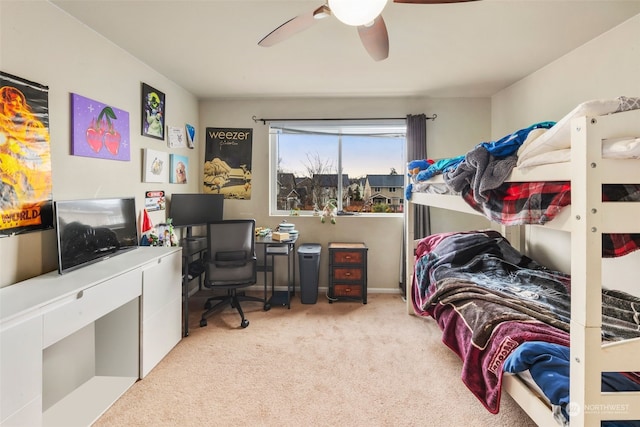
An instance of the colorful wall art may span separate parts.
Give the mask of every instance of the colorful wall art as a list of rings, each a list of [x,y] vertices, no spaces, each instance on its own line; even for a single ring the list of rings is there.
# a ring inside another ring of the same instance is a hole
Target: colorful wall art
[[[180,184],[187,184],[188,166],[188,157],[181,155],[171,154],[170,157],[171,168],[170,175],[170,182]]]
[[[71,94],[72,118],[72,141],[71,154],[76,156],[91,157],[114,160],[130,161],[130,136],[129,113],[94,100],[75,94]]]
[[[190,124],[186,124],[185,126],[187,139],[187,144],[188,148],[193,149],[195,145],[195,128],[194,126]]]
[[[49,132],[48,87],[0,71],[0,236],[5,236],[52,228],[53,221],[50,136]]]
[[[224,194],[225,199],[240,199],[251,200],[252,154],[252,128],[208,128],[206,130],[206,140],[204,174],[204,193]]]
[[[142,98],[141,107],[142,123],[142,135],[157,139],[164,140],[165,124],[166,120],[165,113],[165,94],[162,92],[142,82]]]

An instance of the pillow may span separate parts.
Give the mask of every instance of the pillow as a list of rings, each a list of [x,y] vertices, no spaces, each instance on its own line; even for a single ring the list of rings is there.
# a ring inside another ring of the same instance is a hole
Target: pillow
[[[603,140],[602,157],[606,159],[636,159],[640,158],[640,137],[621,137],[623,138],[607,139]],[[567,162],[571,160],[571,149],[561,149],[543,153],[534,156],[530,156],[519,162],[518,167],[524,168],[547,164]]]
[[[621,108],[621,98],[610,99],[593,100],[582,103],[565,116],[546,132],[525,146],[523,143],[518,152],[518,166],[529,157],[559,149],[571,148],[571,123],[574,118],[586,116],[598,116],[613,113],[617,111]]]
[[[571,158],[571,149],[562,149],[560,150],[555,150],[550,152],[546,152],[532,156],[529,156],[522,160],[519,159],[518,164],[518,168],[526,168],[540,165],[558,163],[570,162]]]
[[[624,137],[620,138],[607,139],[603,140],[603,158],[614,159],[635,159],[640,158],[640,137]]]
[[[518,152],[519,153],[523,151],[530,145],[539,137],[545,133],[551,128],[538,128],[531,131],[530,131],[526,138],[523,142],[521,146],[519,147]]]

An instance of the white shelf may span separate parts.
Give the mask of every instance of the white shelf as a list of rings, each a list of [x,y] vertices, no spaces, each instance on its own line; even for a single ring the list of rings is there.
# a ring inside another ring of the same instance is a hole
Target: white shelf
[[[92,424],[126,391],[137,381],[136,377],[95,376],[83,384],[43,413],[43,426],[52,427],[61,427],[88,426]]]

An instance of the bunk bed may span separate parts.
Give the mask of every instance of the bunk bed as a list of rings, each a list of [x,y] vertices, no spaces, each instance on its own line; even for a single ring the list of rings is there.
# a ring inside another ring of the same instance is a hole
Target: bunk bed
[[[554,189],[549,208],[534,215],[498,215],[477,197],[478,184],[461,192],[447,184],[445,163],[444,174],[430,174],[425,185],[417,185],[416,181],[407,181],[406,230],[407,253],[416,255],[407,257],[407,307],[410,314],[429,316],[434,312],[426,310],[419,289],[426,286],[417,281],[429,279],[428,265],[433,259],[423,262],[433,248],[443,251],[441,244],[450,234],[437,235],[415,240],[413,230],[414,204],[430,206],[485,216],[496,223],[501,232],[494,236],[495,230],[480,232],[495,242],[508,242],[509,265],[514,263],[539,272],[570,296],[566,325],[537,331],[530,336],[549,343],[569,346],[569,376],[570,404],[563,409],[570,415],[571,426],[601,426],[601,421],[620,420],[640,420],[640,391],[603,392],[603,373],[623,373],[631,376],[640,370],[640,339],[631,334],[610,342],[603,341],[603,295],[602,258],[627,255],[640,247],[640,203],[628,202],[638,196],[626,194],[613,203],[607,188],[631,188],[630,193],[637,193],[638,188],[628,183],[640,183],[640,162],[635,151],[640,140],[640,112],[637,99],[621,99],[591,102],[580,105],[557,123],[543,123],[506,137],[504,141],[513,141],[517,135],[517,149],[509,159],[509,167],[492,169],[492,173],[502,172],[500,190],[514,182],[561,186]],[[494,370],[499,369],[495,384],[499,396],[482,402],[492,412],[498,412],[500,393],[507,392],[539,426],[557,425],[562,417],[529,376],[504,374],[503,367],[523,341],[521,337],[517,342],[501,341],[492,361]],[[569,275],[546,270],[522,254],[526,232],[532,225],[553,228],[570,233],[571,270]],[[446,342],[446,314],[436,320],[443,332],[443,341],[462,358],[466,350],[455,346],[474,345],[467,342]],[[637,301],[631,298],[631,323],[640,324]],[[629,100],[636,106],[620,110],[615,103]],[[529,160],[541,153],[547,158],[541,162]],[[487,366],[476,366],[480,377]],[[542,137],[545,145],[536,145],[534,140]],[[409,177],[417,175],[410,164]],[[485,200],[497,196],[489,191]],[[440,268],[446,270],[452,266],[442,264]],[[482,400],[477,390],[471,390]]]

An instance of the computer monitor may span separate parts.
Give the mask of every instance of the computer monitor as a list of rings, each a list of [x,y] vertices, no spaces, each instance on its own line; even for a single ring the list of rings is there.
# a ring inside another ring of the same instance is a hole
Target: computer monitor
[[[121,254],[138,247],[138,239],[136,217],[135,200],[132,196],[128,198],[96,199],[55,201],[55,212],[58,258],[58,270],[60,274]]]
[[[213,194],[195,193],[191,194],[179,193],[173,193],[170,199],[170,209],[169,216],[172,220],[173,227],[187,227],[187,238],[191,238],[191,227],[205,225],[210,222],[223,220],[223,213],[224,195],[220,194]]]

